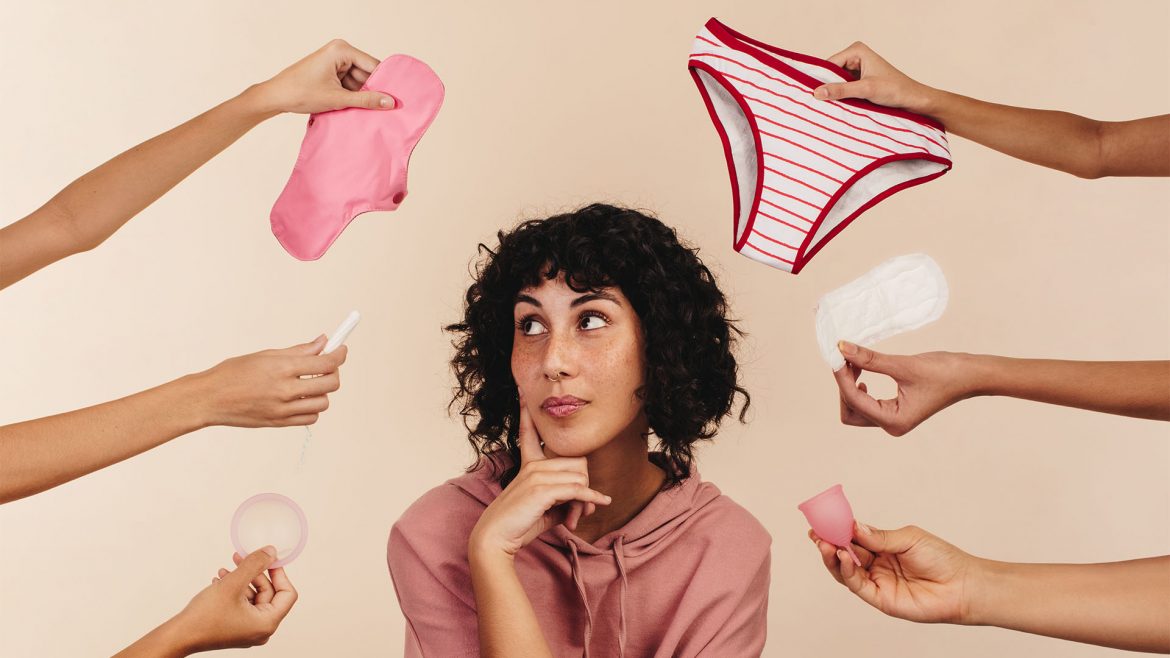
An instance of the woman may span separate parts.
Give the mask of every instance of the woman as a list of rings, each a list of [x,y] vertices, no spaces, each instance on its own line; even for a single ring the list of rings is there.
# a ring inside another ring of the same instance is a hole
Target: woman
[[[759,656],[765,640],[771,538],[757,520],[700,476],[694,466],[694,444],[711,437],[742,395],[741,422],[751,398],[737,382],[737,364],[731,351],[738,331],[726,315],[726,301],[710,272],[664,223],[635,211],[604,205],[592,205],[572,213],[527,222],[500,236],[498,249],[487,253],[467,294],[464,320],[447,328],[459,336],[452,364],[460,384],[455,396],[479,459],[469,472],[430,491],[411,506],[391,530],[387,559],[407,625],[407,656],[485,655]],[[660,451],[650,452],[649,434],[653,433]]]

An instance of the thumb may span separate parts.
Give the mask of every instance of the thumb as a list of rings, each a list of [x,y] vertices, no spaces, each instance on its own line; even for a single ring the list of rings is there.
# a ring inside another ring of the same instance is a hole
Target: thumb
[[[868,99],[870,91],[870,85],[863,80],[845,82],[824,84],[813,91],[814,97],[820,100],[835,100],[847,98],[861,98]]]
[[[855,521],[856,527],[854,542],[873,553],[886,553],[897,554],[904,553],[912,547],[921,539],[923,532],[917,527],[909,526],[894,530],[882,530]]]
[[[241,561],[235,570],[227,574],[221,579],[221,583],[227,583],[233,587],[244,587],[265,571],[270,564],[276,560],[277,550],[271,546],[267,546],[251,553]]]
[[[339,93],[338,98],[336,103],[338,107],[344,108],[355,107],[369,109],[394,109],[397,105],[395,99],[389,95],[373,91],[363,91],[353,92],[345,91]]]
[[[838,342],[838,348],[843,357],[851,364],[864,370],[888,375],[894,377],[899,368],[893,359],[897,358],[843,340]]]

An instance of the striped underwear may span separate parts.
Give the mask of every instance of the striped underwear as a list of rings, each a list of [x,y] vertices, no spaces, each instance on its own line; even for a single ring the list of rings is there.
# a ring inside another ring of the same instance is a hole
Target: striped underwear
[[[813,90],[825,83],[854,80],[848,72],[828,61],[776,48],[734,31],[712,18],[695,38],[688,65],[723,143],[734,196],[734,249],[759,262],[796,274],[819,250],[863,212],[897,191],[934,179],[949,170],[952,164],[944,127],[931,118],[861,100],[822,101],[813,98]]]

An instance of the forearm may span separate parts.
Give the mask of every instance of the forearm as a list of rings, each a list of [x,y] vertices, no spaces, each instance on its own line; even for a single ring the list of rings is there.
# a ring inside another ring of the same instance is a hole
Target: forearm
[[[1007,358],[998,356],[970,355],[968,371],[972,373],[971,386],[975,395],[999,395],[1146,419],[1170,420],[1170,361],[1096,362]]]
[[[1043,564],[1023,564],[983,561],[982,575],[972,597],[970,623],[995,626],[1048,636],[1128,650],[1170,653],[1170,556],[1113,563],[1077,565]]]
[[[924,97],[924,105],[918,110],[941,121],[948,131],[1018,159],[1087,178],[1100,177],[1100,140],[1101,122],[1065,112],[1021,108],[987,102],[932,88]]]
[[[521,656],[537,658],[544,656],[551,658],[552,654],[542,633],[533,608],[517,576],[512,558],[501,554],[473,550],[469,553],[473,586],[476,602],[481,653],[486,658]]]
[[[95,248],[133,217],[263,120],[275,114],[253,88],[172,129],[126,151],[72,182],[37,211],[0,231],[0,289],[64,257]]]
[[[180,632],[172,619],[156,628],[130,646],[116,654],[113,658],[184,658],[191,653],[184,645]]]
[[[0,427],[0,504],[35,494],[126,459],[209,424],[209,420],[201,405],[204,397],[198,375],[193,375],[117,400],[53,416]]]

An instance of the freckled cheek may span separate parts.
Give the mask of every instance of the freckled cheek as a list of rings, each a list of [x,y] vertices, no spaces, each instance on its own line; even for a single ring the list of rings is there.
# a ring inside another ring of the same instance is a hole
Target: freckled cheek
[[[541,368],[539,355],[532,350],[518,346],[513,349],[511,357],[511,369],[515,380],[521,387],[526,382],[530,381],[534,378],[539,378]]]
[[[637,347],[621,343],[610,344],[590,355],[588,360],[589,382],[593,390],[606,396],[616,403],[627,403],[634,399],[635,390],[643,384],[643,369],[640,352]]]

